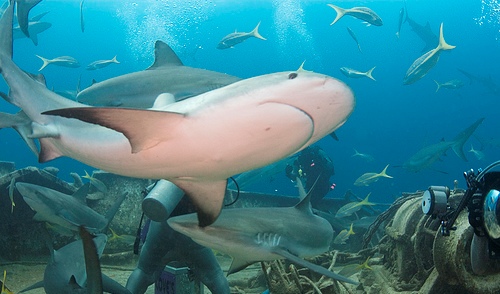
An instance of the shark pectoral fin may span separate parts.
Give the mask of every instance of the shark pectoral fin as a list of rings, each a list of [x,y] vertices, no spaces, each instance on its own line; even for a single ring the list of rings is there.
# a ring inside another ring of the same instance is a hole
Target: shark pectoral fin
[[[21,293],[29,291],[35,289],[44,287],[44,282],[42,281],[40,281],[36,283],[18,292],[19,293]]]
[[[248,266],[254,262],[248,262],[244,260],[240,260],[235,258],[233,258],[232,262],[227,274],[228,275],[238,272],[244,269]]]
[[[211,182],[207,181],[199,182],[201,181],[179,180],[171,180],[172,182],[185,192],[188,197],[196,207],[198,218],[199,227],[205,227],[212,224],[218,217],[221,211],[225,194],[227,184],[227,180],[217,181]]]
[[[298,265],[306,267],[312,271],[330,278],[340,281],[350,283],[356,285],[359,283],[340,275],[330,271],[325,268],[307,261],[296,256],[292,254],[288,251],[282,248],[274,247],[271,251],[274,253],[283,257]]]
[[[76,108],[69,108],[53,110],[45,112],[43,114],[60,116],[62,117],[78,119],[82,121],[99,125],[109,128],[122,133],[127,137],[132,148],[132,153],[136,153],[153,147],[163,141],[166,141],[172,137],[170,130],[174,130],[181,123],[185,120],[185,116],[179,113],[160,111],[136,109],[114,108],[86,107],[80,107]],[[159,129],[163,129],[168,131],[159,131]]]

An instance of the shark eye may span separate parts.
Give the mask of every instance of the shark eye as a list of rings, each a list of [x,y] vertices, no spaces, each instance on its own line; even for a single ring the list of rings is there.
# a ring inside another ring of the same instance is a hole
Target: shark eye
[[[299,75],[297,73],[293,72],[288,75],[288,79],[294,79]]]

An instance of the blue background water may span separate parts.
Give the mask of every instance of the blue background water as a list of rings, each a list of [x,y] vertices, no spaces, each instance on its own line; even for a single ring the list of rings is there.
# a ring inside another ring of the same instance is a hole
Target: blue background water
[[[340,142],[327,137],[318,143],[334,161],[336,190],[329,193],[329,197],[341,197],[349,188],[361,197],[372,191],[372,200],[389,203],[402,192],[425,188],[430,185],[453,185],[453,180],[458,179],[461,187],[465,187],[461,172],[471,168],[483,167],[500,158],[499,146],[484,145],[485,159],[479,160],[470,152],[471,144],[478,150],[482,146],[474,136],[463,146],[469,161],[465,163],[450,150],[431,168],[414,174],[399,167],[422,147],[438,142],[443,138],[450,140],[480,117],[487,118],[475,133],[479,137],[499,141],[499,98],[477,83],[471,84],[456,68],[461,68],[475,75],[490,77],[500,86],[499,58],[500,16],[495,10],[500,7],[497,1],[432,0],[407,0],[406,5],[410,17],[422,25],[427,21],[437,36],[440,22],[444,22],[445,40],[457,49],[442,53],[439,62],[426,77],[412,85],[403,86],[402,81],[408,67],[422,54],[423,42],[403,23],[400,39],[396,37],[400,9],[404,6],[404,1],[345,1],[333,3],[342,7],[369,6],[385,21],[382,27],[368,26],[358,19],[346,16],[330,27],[336,12],[325,4],[332,2],[279,0],[271,1],[229,1],[112,1],[86,0],[84,4],[85,32],[80,31],[80,1],[54,1],[44,0],[31,12],[31,16],[50,11],[42,20],[52,23],[52,27],[40,35],[38,47],[27,39],[15,40],[14,60],[24,70],[35,73],[43,63],[34,54],[48,58],[69,55],[79,60],[83,67],[77,69],[49,66],[41,72],[47,77],[48,87],[57,90],[75,90],[80,74],[83,88],[89,85],[92,79],[99,81],[122,74],[145,69],[153,62],[153,42],[159,38],[170,44],[186,65],[223,72],[245,78],[273,72],[295,70],[306,59],[305,68],[341,79],[351,86],[357,98],[356,109],[346,124],[337,131]],[[37,164],[37,159],[13,130],[1,130],[0,160],[16,162],[18,168]],[[214,48],[221,38],[235,30],[249,32],[261,20],[260,32],[268,41],[263,41],[252,38],[227,51]],[[354,187],[353,182],[365,172],[380,172],[386,164],[390,164],[388,172],[394,179],[383,179],[367,187]],[[297,191],[283,175],[273,181],[259,184],[254,189],[292,194]],[[83,174],[83,169],[93,169],[70,159],[64,158],[40,166],[52,165],[61,169],[60,177],[66,178],[73,171]],[[345,66],[364,71],[376,66],[373,76],[378,80],[345,78],[338,69]],[[121,63],[96,71],[86,71],[85,66],[95,60],[112,58],[116,54]],[[443,82],[453,79],[464,80],[465,86],[456,90],[441,89],[437,94],[434,79]],[[372,163],[352,156],[355,149],[376,157]],[[347,25],[355,32],[364,52],[360,52],[346,30]],[[0,111],[15,112],[16,108],[1,101]],[[1,80],[0,90],[6,92],[8,87]]]

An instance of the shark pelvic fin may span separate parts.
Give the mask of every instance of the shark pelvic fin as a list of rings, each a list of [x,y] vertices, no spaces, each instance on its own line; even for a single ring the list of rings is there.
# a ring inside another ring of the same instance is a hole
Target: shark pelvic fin
[[[178,180],[171,180],[176,185],[183,190],[195,206],[197,211],[199,227],[204,227],[213,223],[219,215],[221,211],[225,194],[227,184],[227,180],[211,182],[202,182],[186,180]]]
[[[40,163],[43,163],[57,158],[61,156],[63,156],[62,155],[59,150],[55,147],[51,141],[46,138],[41,138],[39,139],[40,143],[40,148],[39,157],[38,159]]]
[[[227,273],[227,275],[231,275],[229,274],[235,273],[244,269],[248,266],[254,263],[255,262],[247,262],[243,260],[235,259],[233,258],[231,265]]]
[[[114,130],[123,133],[129,141],[132,148],[132,153],[136,153],[153,147],[172,136],[170,132],[158,132],[159,127],[170,130],[174,130],[185,118],[183,114],[171,112],[135,109],[115,108],[85,107],[71,108],[53,110],[45,112],[42,114],[55,115],[68,118],[74,118],[86,122],[100,125]]]

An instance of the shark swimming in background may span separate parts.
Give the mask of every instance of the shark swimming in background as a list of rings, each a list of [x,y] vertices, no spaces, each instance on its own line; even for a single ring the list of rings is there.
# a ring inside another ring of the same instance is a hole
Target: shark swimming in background
[[[20,293],[43,287],[46,294],[77,293],[96,293],[94,292],[89,292],[87,287],[96,284],[96,268],[95,263],[99,261],[93,260],[90,275],[86,272],[86,258],[84,252],[90,250],[88,243],[87,237],[84,237],[86,244],[82,243],[82,240],[78,240],[66,245],[58,250],[53,249],[51,243],[48,244],[51,254],[51,258],[45,269],[43,281],[38,282],[20,291]],[[130,291],[109,277],[101,273],[102,285],[103,291],[111,293],[124,294],[130,294]],[[107,241],[107,236],[104,234],[98,234],[93,240],[99,258],[103,251]]]
[[[15,185],[25,201],[36,213],[34,219],[40,221],[45,221],[67,230],[78,231],[78,226],[83,226],[91,232],[103,232],[108,226],[111,221],[118,210],[126,195],[122,195],[112,207],[108,210],[106,218],[93,210],[86,205],[85,200],[89,188],[89,184],[84,185],[73,195],[68,195],[52,189],[37,185],[28,183],[18,182]]]
[[[52,25],[51,23],[45,22],[40,21],[42,17],[46,15],[49,12],[45,12],[34,17],[29,20],[28,25],[29,37],[33,42],[35,46],[38,45],[38,34],[39,34],[45,31],[51,27]],[[14,40],[17,39],[25,38],[26,36],[21,30],[20,26],[18,25],[13,28],[13,36]]]
[[[433,33],[429,23],[428,21],[425,26],[419,24],[410,18],[406,12],[406,15],[405,22],[407,22],[411,28],[414,33],[423,41],[425,42],[424,48],[420,51],[425,52],[426,52],[434,48],[435,44],[439,42],[439,39],[437,35]]]
[[[451,141],[442,141],[425,147],[420,150],[412,156],[403,164],[403,168],[413,172],[417,172],[429,167],[435,162],[443,155],[444,155],[449,148],[452,148],[456,155],[465,161],[468,161],[464,153],[463,148],[465,143],[474,132],[484,119],[485,118],[481,118],[467,128],[462,131]]]
[[[240,208],[224,209],[218,219],[211,225],[203,228],[198,225],[196,214],[183,215],[170,218],[167,222],[175,230],[189,237],[201,245],[229,255],[233,258],[228,274],[237,272],[258,261],[267,261],[279,259],[287,259],[293,263],[306,267],[315,272],[333,279],[354,284],[358,284],[356,282],[332,272],[322,267],[304,260],[301,258],[315,256],[328,251],[333,238],[333,230],[329,222],[322,218],[313,214],[310,202],[311,193],[306,194],[300,180],[297,180],[301,201],[293,207],[253,208]]]
[[[123,107],[146,108],[152,107],[158,95],[165,93],[169,93],[173,95],[176,101],[182,100],[218,88],[225,86],[240,80],[240,78],[225,74],[207,70],[184,66],[182,62],[173,50],[165,43],[161,41],[155,41],[155,51],[154,49],[155,61],[147,70],[126,74],[96,83],[78,93],[77,100],[82,103],[95,106],[108,106]]]
[[[8,101],[21,108],[32,121],[32,138],[38,138],[40,145],[39,162],[46,162],[64,155],[105,171],[131,177],[169,180],[183,190],[197,208],[202,227],[212,223],[220,212],[226,188],[227,177],[270,164],[295,153],[314,143],[343,125],[355,107],[354,95],[349,87],[340,81],[325,75],[309,72],[284,72],[265,75],[243,80],[189,99],[166,105],[156,110],[89,107],[56,94],[18,68],[11,58],[12,39],[0,39],[0,71],[10,89]],[[6,12],[0,21],[0,34],[8,35],[12,22],[5,21]]]

